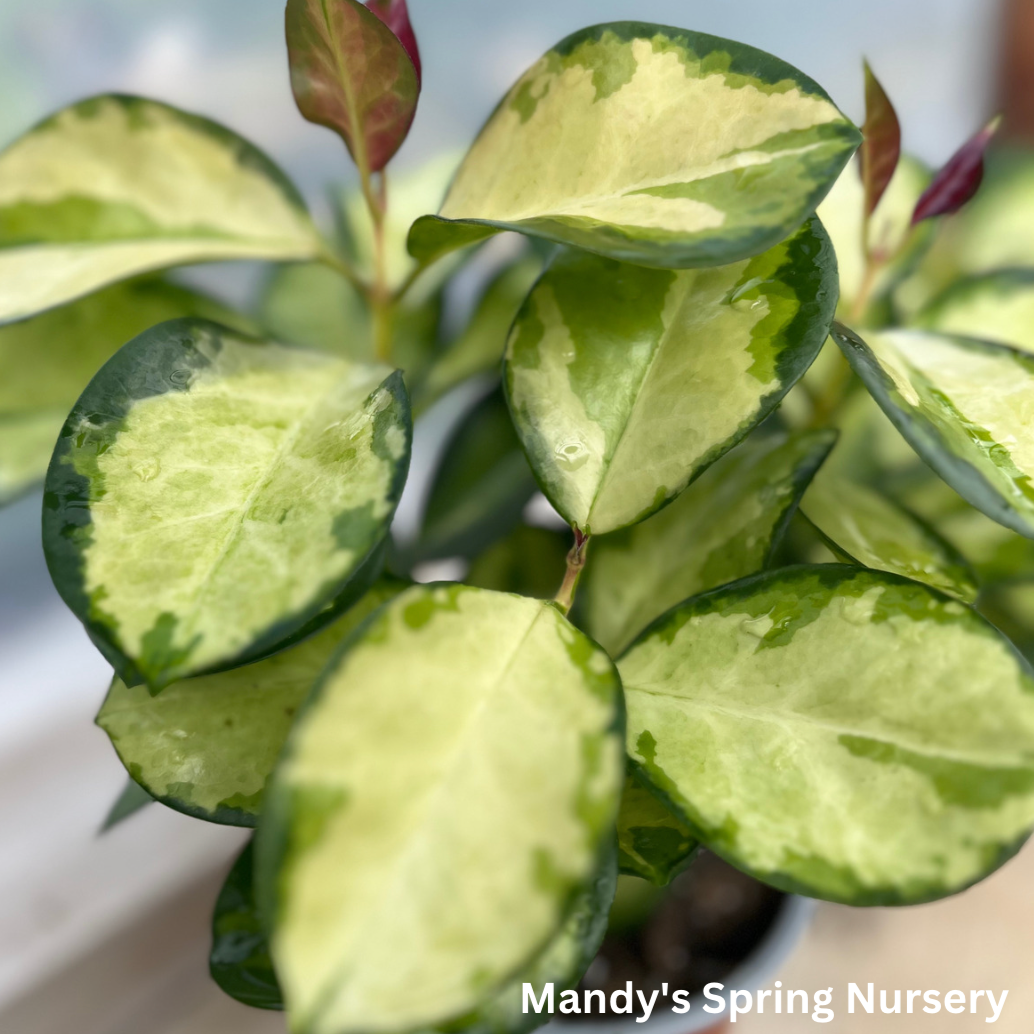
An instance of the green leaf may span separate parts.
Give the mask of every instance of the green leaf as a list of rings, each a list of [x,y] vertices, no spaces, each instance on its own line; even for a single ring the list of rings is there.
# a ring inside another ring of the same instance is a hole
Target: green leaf
[[[230,131],[210,121],[157,102],[111,94],[79,102],[39,124],[0,155],[0,323],[18,320],[90,293],[110,283],[156,269],[215,260],[303,260],[317,257],[324,248],[297,190],[265,155]]]
[[[1034,487],[1031,483],[1034,461],[1034,360],[1029,353],[1001,345],[956,336],[918,331],[882,331],[867,334],[865,342],[845,327],[834,325],[833,336],[876,401],[923,460],[959,494],[987,516],[1029,538],[1034,538]]]
[[[380,17],[357,0],[287,0],[286,29],[292,87],[299,110],[308,121],[327,127],[340,135],[363,175],[382,170],[405,140],[414,118],[420,91],[420,77],[414,62],[397,36]]]
[[[935,299],[916,316],[911,324],[918,328],[998,342],[1034,353],[1034,270],[1005,270],[961,280]]]
[[[836,266],[828,238],[816,220],[789,240],[752,259],[712,270],[662,271],[622,264],[576,251],[563,251],[538,283],[519,315],[507,348],[503,376],[515,422],[537,479],[554,507],[570,523],[591,534],[603,534],[643,520],[681,492],[697,476],[767,416],[815,358],[826,337],[836,301]]]
[[[419,559],[459,556],[471,558],[519,525],[524,507],[536,490],[536,483],[517,438],[502,391],[498,389],[479,402],[458,427],[446,445],[442,460],[436,472],[424,514],[421,538],[414,548]]]
[[[640,877],[658,886],[666,886],[696,855],[699,845],[692,832],[676,811],[662,801],[657,793],[633,765],[633,770],[627,774],[617,824],[620,870],[623,874]]]
[[[933,227],[927,226],[916,229],[905,248],[911,229],[910,221],[916,203],[930,181],[931,174],[927,167],[907,154],[900,159],[893,177],[869,222],[869,239],[874,252],[884,260],[870,294],[871,300],[882,300],[917,264],[932,240]],[[818,214],[834,245],[839,268],[840,286],[840,311],[849,320],[866,278],[865,231],[865,192],[859,173],[857,160],[853,160],[844,171],[818,209]]]
[[[520,526],[505,538],[491,546],[474,559],[465,583],[481,588],[540,599],[553,599],[563,580],[566,568],[566,558],[571,546],[571,535],[537,527]]]
[[[243,664],[276,648],[323,611],[385,536],[407,473],[410,444],[409,410],[401,375],[383,366],[360,365],[328,355],[245,340],[215,324],[185,319],[160,325],[129,343],[101,369],[68,417],[48,472],[44,502],[44,550],[56,588],[127,684],[143,680],[156,691],[179,679]]]
[[[335,270],[318,263],[284,264],[273,270],[264,287],[258,313],[262,325],[275,340],[325,351],[359,361],[372,361],[374,350],[369,309],[359,292]]]
[[[151,795],[134,780],[129,779],[121,793],[110,809],[99,832],[104,833],[121,823],[154,801]]]
[[[586,888],[579,892],[562,927],[538,956],[470,1017],[444,1028],[451,1034],[461,1030],[465,1034],[526,1034],[540,1026],[546,1018],[524,1009],[524,983],[531,983],[537,1000],[541,998],[546,984],[553,984],[555,998],[564,991],[575,989],[597,953],[607,932],[609,913],[617,885],[618,870],[615,851],[611,850],[600,868]]]
[[[610,660],[549,604],[457,585],[412,588],[382,610],[324,678],[291,736],[268,793],[258,844],[260,900],[274,927],[273,952],[295,1030],[315,1034],[355,1030],[409,1030],[451,1022],[479,1006],[540,952],[565,919],[573,896],[591,879],[611,841],[623,771],[619,684]]]
[[[968,603],[975,601],[978,591],[975,575],[962,555],[931,527],[878,491],[845,478],[821,472],[808,489],[801,507],[804,515],[817,529],[829,548],[841,561],[891,573],[922,582]]]
[[[54,446],[70,409],[94,374],[124,343],[158,323],[179,317],[194,316],[215,320],[249,333],[253,329],[249,321],[207,297],[156,279],[140,279],[113,286],[32,319],[0,328],[0,505],[43,481]]]
[[[918,583],[880,572],[834,565],[784,569],[736,583],[686,602],[648,630],[619,663],[628,706],[628,752],[708,847],[740,868],[779,888],[852,904],[905,904],[935,899],[960,891],[987,875],[1017,850],[1034,824],[1034,679],[1009,642],[971,609]]]
[[[718,462],[667,508],[643,523],[593,541],[580,598],[587,632],[616,658],[649,623],[669,608],[691,596],[754,573],[767,566],[804,491],[835,442],[835,432],[821,431],[749,439]]]
[[[530,253],[504,268],[486,288],[468,324],[460,335],[442,352],[428,372],[426,380],[416,394],[415,410],[424,409],[457,385],[476,375],[497,372],[500,368],[508,334],[520,307],[542,269],[541,258]]]
[[[176,811],[212,822],[249,827],[254,826],[260,811],[265,787],[297,713],[319,675],[342,642],[378,608],[407,587],[402,581],[383,579],[322,631],[264,660],[226,672],[189,679],[172,684],[156,697],[143,686],[129,687],[116,677],[96,720],[108,735],[121,761],[150,796]]]
[[[283,1000],[270,956],[268,940],[256,906],[253,876],[254,866],[253,843],[249,842],[229,873],[215,905],[212,927],[212,944],[209,963],[211,978],[225,993],[245,1005],[265,1010],[283,1010]]]
[[[685,30],[637,22],[617,22],[584,30],[560,42],[521,78],[492,115],[462,165],[438,217],[418,220],[410,235],[410,253],[425,260],[506,229],[586,249],[614,259],[666,269],[728,264],[764,251],[795,231],[814,211],[860,142],[860,135],[819,86],[790,65],[752,47]]]

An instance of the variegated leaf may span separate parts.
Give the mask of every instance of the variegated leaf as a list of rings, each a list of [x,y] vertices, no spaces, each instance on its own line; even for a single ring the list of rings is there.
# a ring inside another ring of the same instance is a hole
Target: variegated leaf
[[[265,787],[296,715],[319,675],[337,649],[367,617],[405,588],[405,583],[385,578],[358,599],[343,615],[315,635],[264,660],[223,673],[197,677],[172,684],[155,697],[144,686],[128,687],[116,677],[97,718],[130,774],[154,798],[173,809],[200,819],[232,825],[255,826]]]
[[[803,513],[817,529],[833,553],[842,561],[892,573],[921,582],[970,603],[974,602],[979,591],[975,575],[962,555],[932,528],[875,489],[835,475],[827,476],[821,471],[808,489],[801,507]]]
[[[736,583],[688,601],[647,632],[619,663],[627,701],[629,753],[709,847],[734,864],[779,888],[852,904],[901,904],[941,898],[982,879],[1017,850],[1034,824],[1034,679],[1009,642],[967,606],[914,582],[880,572],[832,565],[784,569]]]
[[[943,333],[995,341],[1034,353],[1034,269],[1016,269],[990,273],[959,281],[925,307],[912,321],[913,326]]]
[[[328,355],[241,339],[215,323],[185,320],[160,325],[126,345],[95,377],[66,421],[47,476],[44,506],[44,546],[54,585],[126,682],[145,681],[154,690],[203,672],[234,667],[276,648],[319,614],[340,592],[387,531],[407,472],[410,442],[409,408],[400,375],[385,367],[356,364]]]
[[[386,19],[357,0],[287,0],[286,29],[292,87],[298,108],[306,119],[339,133],[364,176],[382,170],[405,140],[415,115],[421,82],[416,64]]]
[[[0,154],[0,323],[14,321],[57,306],[111,283],[148,271],[191,263],[238,259],[295,260],[316,258],[324,248],[297,190],[265,155],[230,131],[210,121],[154,101],[111,95],[79,102],[44,121]]]
[[[698,851],[699,845],[691,830],[673,808],[662,802],[659,793],[634,769],[627,774],[617,824],[620,872],[639,877],[659,886],[665,886],[690,862]]]
[[[517,318],[506,352],[504,378],[512,413],[536,477],[556,510],[585,533],[603,534],[641,521],[679,494],[690,482],[766,417],[812,362],[825,340],[836,302],[836,267],[830,241],[816,220],[793,237],[755,258],[710,270],[662,271],[619,263],[574,250],[562,252],[536,286]]]
[[[648,624],[669,608],[691,596],[764,569],[809,482],[833,445],[836,432],[818,431],[748,440],[715,464],[675,502],[645,522],[593,542],[580,597],[587,632],[616,658]]]
[[[141,279],[116,285],[31,319],[0,328],[0,505],[43,481],[57,438],[72,406],[97,370],[126,342],[156,324],[179,317],[195,316],[218,321],[244,331],[252,331],[251,321],[202,295],[156,279]]]
[[[577,894],[563,925],[538,956],[468,1017],[442,1029],[450,1034],[525,1034],[541,1026],[546,1017],[524,1008],[524,985],[530,984],[538,1001],[548,984],[553,984],[555,1000],[563,991],[575,989],[600,947],[607,932],[610,908],[614,899],[618,876],[615,851],[609,850],[604,862],[587,887]]]
[[[212,922],[212,944],[209,963],[211,978],[226,994],[248,1006],[275,1011],[283,1009],[283,1000],[270,956],[267,936],[256,905],[254,890],[254,858],[253,843],[249,843],[231,869],[217,899]]]
[[[462,165],[438,217],[419,220],[410,236],[410,252],[424,260],[506,229],[584,248],[614,259],[669,269],[727,264],[764,251],[793,232],[812,213],[860,142],[860,135],[819,86],[790,65],[752,47],[699,33],[639,22],[617,22],[583,30],[555,46],[520,79],[493,114]]]
[[[916,230],[907,248],[902,249],[911,230],[910,221],[916,202],[930,181],[930,171],[916,160],[906,155],[901,158],[887,189],[868,223],[869,242],[873,251],[882,261],[870,294],[870,299],[881,300],[915,266],[932,239],[932,227],[922,227]],[[840,278],[840,310],[846,319],[860,315],[853,312],[866,278],[865,214],[865,191],[858,173],[857,162],[852,160],[818,209],[818,213],[835,246]]]
[[[476,1008],[533,959],[563,923],[573,894],[591,878],[611,841],[623,771],[618,679],[607,656],[571,626],[552,604],[455,585],[412,588],[383,609],[325,678],[292,734],[268,794],[258,841],[261,903],[273,923],[273,953],[294,1028],[317,1034],[338,1034],[346,1030],[412,1030],[450,1022]]]
[[[833,336],[877,402],[924,461],[966,500],[997,522],[1034,539],[1034,405],[1034,357],[1024,351],[963,337],[919,331],[884,331],[868,333],[864,341],[848,329],[835,324]]]

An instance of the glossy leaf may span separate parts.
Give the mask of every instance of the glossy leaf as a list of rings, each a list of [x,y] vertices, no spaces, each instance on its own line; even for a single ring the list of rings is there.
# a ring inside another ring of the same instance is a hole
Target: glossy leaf
[[[133,779],[144,786],[151,796],[171,808],[200,819],[237,826],[254,826],[260,812],[264,789],[298,711],[319,675],[340,645],[367,617],[405,588],[404,582],[383,579],[338,618],[317,634],[266,659],[230,671],[176,682],[154,697],[142,686],[130,688],[116,677],[97,718]]]
[[[250,1007],[269,1010],[283,1010],[283,1000],[270,956],[267,936],[256,906],[253,877],[254,864],[253,844],[249,842],[229,873],[215,905],[212,928],[212,946],[210,956],[210,972],[213,980],[226,994]]]
[[[668,507],[645,522],[593,542],[580,597],[583,602],[585,628],[615,658],[648,624],[669,608],[695,594],[752,574],[766,567],[804,491],[835,442],[835,432],[819,431],[750,439],[713,465],[702,477]]]
[[[153,802],[153,798],[140,786],[133,779],[129,779],[123,790],[110,809],[101,828],[101,833],[106,832],[121,823]]]
[[[1029,354],[1005,346],[966,338],[920,331],[888,331],[869,333],[864,341],[845,328],[835,324],[833,336],[879,405],[924,461],[967,501],[996,521],[1028,537],[1034,538],[1034,399],[1034,360]]]
[[[933,226],[911,229],[910,221],[916,202],[930,182],[930,173],[926,166],[905,154],[899,162],[894,175],[877,208],[868,221],[868,238],[873,251],[886,261],[875,278],[870,297],[878,301],[884,299],[892,288],[911,272],[931,242]],[[855,315],[852,311],[862,289],[866,274],[865,218],[864,214],[865,196],[855,160],[851,162],[820,206],[817,213],[834,244],[840,278],[840,309],[846,320]]]
[[[751,47],[699,33],[638,22],[618,22],[582,30],[559,43],[520,79],[493,114],[464,161],[438,217],[419,220],[410,236],[410,252],[424,260],[507,229],[593,251],[613,259],[669,269],[727,264],[760,253],[794,232],[812,213],[860,142],[859,134],[819,86],[790,65]]]
[[[894,106],[866,61],[864,65],[865,82],[866,116],[863,132],[863,141],[859,152],[865,197],[865,214],[868,218],[874,213],[893,178],[901,155],[901,128]]]
[[[672,808],[662,802],[657,792],[634,770],[627,774],[617,823],[620,871],[624,874],[639,877],[659,886],[665,886],[690,862],[698,851],[699,845],[691,830]]]
[[[482,552],[472,563],[465,582],[475,587],[540,599],[553,599],[562,583],[566,568],[566,558],[571,546],[571,535],[540,527],[519,526],[509,535]]]
[[[999,271],[959,281],[925,307],[912,322],[914,326],[944,333],[995,341],[1034,353],[1034,270],[1017,269]]]
[[[956,549],[933,529],[874,489],[834,475],[828,477],[821,471],[808,490],[801,511],[818,530],[834,554],[842,561],[892,573],[921,582],[970,603],[976,599],[978,588],[973,571]]]
[[[563,926],[534,960],[476,1010],[472,1016],[446,1028],[452,1034],[459,1030],[466,1034],[525,1034],[541,1026],[545,1017],[524,1009],[524,984],[531,984],[538,1001],[547,984],[553,984],[555,1000],[566,990],[574,990],[596,955],[607,931],[609,911],[615,895],[618,873],[615,851],[611,850],[599,870],[586,888],[578,893]]]
[[[160,268],[218,260],[303,260],[317,257],[324,247],[295,188],[265,155],[230,131],[210,121],[154,101],[111,95],[79,102],[44,121],[0,154],[0,323],[18,320],[90,293],[110,283]]]
[[[43,482],[53,449],[70,409],[98,369],[126,342],[156,324],[178,317],[198,316],[250,331],[250,321],[203,295],[154,279],[141,279],[109,287],[87,297],[25,321],[0,328],[0,504]]]
[[[514,431],[503,393],[497,390],[477,404],[459,426],[446,444],[442,460],[436,472],[424,513],[422,532],[415,551],[420,558],[462,556],[470,559],[519,525],[523,509],[538,487]]]
[[[286,27],[292,88],[298,108],[306,119],[339,133],[359,168],[367,173],[381,171],[405,140],[415,115],[420,89],[420,75],[412,57],[391,27],[386,7],[404,10],[405,3],[379,4],[376,12],[356,0],[287,0]]]
[[[755,258],[708,271],[660,271],[622,264],[577,251],[562,252],[537,285],[519,314],[507,348],[504,379],[514,420],[539,483],[559,514],[586,533],[603,534],[641,521],[679,494],[690,482],[766,417],[813,361],[825,339],[836,302],[836,270],[831,245],[820,225],[815,221],[791,239]]]
[[[912,218],[913,225],[941,215],[954,214],[974,197],[982,182],[984,175],[984,155],[1000,124],[1001,118],[996,118],[963,145],[943,168],[935,175],[932,183],[919,200]]]
[[[410,440],[408,404],[400,375],[385,367],[361,365],[323,354],[244,340],[216,324],[186,320],[162,324],[127,344],[94,378],[66,422],[47,476],[44,510],[44,550],[57,589],[127,684],[143,680],[156,691],[181,678],[240,665],[275,648],[316,617],[335,598],[385,535],[407,474]]]
[[[506,267],[489,283],[481,297],[469,322],[462,332],[436,359],[416,397],[415,407],[418,412],[464,381],[477,375],[495,373],[500,369],[507,338],[517,313],[542,269],[541,259],[534,255],[527,255]]]
[[[852,904],[903,904],[935,899],[960,891],[988,874],[1017,850],[1034,824],[1034,679],[1009,642],[972,610],[918,583],[875,571],[832,565],[783,569],[728,586],[686,602],[650,629],[627,653],[619,664],[627,701],[629,753],[711,849],[747,872],[781,889]]]
[[[412,588],[380,612],[326,676],[293,732],[268,794],[258,843],[261,902],[274,927],[273,952],[294,1028],[317,1034],[353,1030],[412,1030],[446,1023],[475,1009],[540,952],[565,919],[572,895],[592,877],[610,844],[623,772],[618,679],[607,656],[566,622],[554,605],[457,585]]]

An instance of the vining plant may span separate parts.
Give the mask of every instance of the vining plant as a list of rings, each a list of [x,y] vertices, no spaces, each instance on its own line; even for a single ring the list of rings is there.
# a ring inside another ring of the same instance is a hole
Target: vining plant
[[[423,74],[406,0],[288,0],[286,26],[292,90],[302,115],[342,137],[360,184],[336,196],[334,232],[318,230],[299,193],[270,159],[230,130],[157,101],[111,94],[72,104],[0,153],[0,494],[6,501],[43,482],[43,546],[55,586],[115,673],[98,719],[133,780],[118,815],[150,799],[202,820],[257,829],[216,903],[211,973],[240,1002],[286,1011],[296,1032],[522,1031],[546,1018],[521,1013],[521,985],[576,985],[601,943],[618,871],[665,885],[702,845],[772,887],[851,905],[910,904],[952,895],[985,877],[1018,850],[1034,824],[1034,678],[1023,657],[1034,544],[1034,250],[1012,224],[1031,168],[1022,155],[980,187],[993,122],[935,173],[903,153],[895,109],[868,66],[862,131],[800,70],[752,47],[682,29],[627,21],[588,28],[555,45],[515,83],[462,160],[390,179],[386,170],[414,122]],[[415,416],[459,405],[414,540],[391,528],[408,473]],[[258,305],[239,312],[168,277],[173,267],[244,258],[272,264]],[[451,304],[457,279],[481,270],[485,290],[465,323]],[[445,557],[464,561],[462,581],[421,584],[419,573]],[[528,524],[539,491],[571,531]]]

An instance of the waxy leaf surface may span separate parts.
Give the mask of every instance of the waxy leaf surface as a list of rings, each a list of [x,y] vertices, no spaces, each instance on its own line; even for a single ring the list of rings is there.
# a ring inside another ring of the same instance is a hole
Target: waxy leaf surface
[[[258,845],[261,902],[274,927],[273,952],[294,1028],[311,1034],[416,1029],[448,1023],[471,1012],[536,957],[565,921],[574,895],[585,887],[610,849],[624,767],[618,680],[608,657],[564,619],[554,605],[457,585],[412,588],[379,612],[326,675],[294,730],[267,796]]]
[[[420,77],[414,61],[388,21],[357,0],[287,0],[286,27],[292,88],[298,108],[306,119],[339,133],[361,171],[380,172],[405,140],[415,115],[420,89]]]
[[[45,120],[0,154],[0,323],[21,319],[140,273],[184,264],[224,260],[299,260],[317,257],[324,248],[296,189],[266,156],[234,133],[210,121],[157,102],[112,94],[82,101]]]
[[[960,553],[933,529],[875,489],[834,475],[828,477],[821,471],[808,490],[801,507],[803,513],[818,530],[831,550],[840,560],[914,579],[970,603],[976,599],[978,588],[974,574]]]
[[[250,1007],[271,1010],[283,1010],[283,1001],[269,951],[268,939],[257,908],[254,890],[254,858],[253,843],[249,843],[237,860],[229,873],[215,905],[212,927],[212,944],[209,967],[212,979],[226,994]]]
[[[646,780],[634,770],[627,774],[617,824],[620,870],[623,874],[637,876],[659,886],[664,886],[692,860],[699,847],[694,834],[673,808],[663,802],[657,792],[650,788]]]
[[[918,583],[879,572],[831,565],[783,569],[725,587],[688,601],[650,629],[619,662],[628,706],[628,752],[710,849],[773,886],[852,904],[906,904],[954,894],[985,876],[1015,852],[1034,825],[1034,679],[1009,642],[971,609]]]
[[[408,470],[410,431],[408,404],[400,375],[386,367],[357,364],[324,354],[245,340],[214,323],[186,320],[159,325],[128,344],[96,375],[67,420],[47,475],[44,506],[44,549],[55,586],[125,682],[145,681],[154,691],[193,675],[236,666],[270,652],[315,618],[339,593],[386,534]]]
[[[541,1026],[545,1017],[524,1009],[524,984],[532,984],[536,999],[540,999],[547,983],[554,984],[554,995],[557,1000],[563,991],[575,989],[596,955],[607,931],[610,908],[615,896],[618,873],[615,851],[609,850],[603,864],[585,889],[579,892],[562,927],[535,959],[474,1012],[473,1016],[447,1028],[450,1034],[461,1031],[465,1034],[525,1034]]]
[[[677,495],[708,466],[736,444],[773,409],[814,360],[827,334],[837,297],[835,262],[829,240],[816,220],[788,240],[755,258],[709,270],[662,271],[624,264],[570,249],[560,254],[537,285],[519,314],[507,348],[504,379],[513,416],[533,470],[550,502],[567,521],[587,533],[603,534],[643,520]]]
[[[867,333],[864,340],[837,324],[832,334],[876,401],[924,461],[961,496],[992,519],[1030,538],[1034,538],[1034,405],[1034,357],[1024,351],[974,339],[920,331],[884,331]]]
[[[412,230],[409,250],[424,259],[507,229],[583,248],[619,260],[669,269],[728,264],[765,250],[795,231],[814,210],[860,142],[860,135],[819,86],[790,65],[749,46],[685,30],[637,22],[620,22],[588,28],[560,42],[520,79],[493,114],[462,165],[438,217],[421,219]]]
[[[834,444],[835,432],[819,431],[749,439],[711,467],[703,476],[669,506],[645,522],[594,541],[580,594],[587,632],[615,658],[655,617],[691,596],[764,569],[812,477]]]
[[[237,826],[254,826],[259,814],[265,787],[297,713],[334,651],[370,614],[405,588],[405,583],[384,579],[368,591],[341,617],[310,638],[264,660],[229,671],[175,682],[155,697],[144,686],[128,687],[116,677],[97,718],[127,769],[152,797],[173,809],[198,818]]]
[[[198,316],[249,330],[249,321],[204,296],[156,279],[142,279],[115,285],[31,319],[0,328],[0,505],[43,481],[57,438],[72,406],[96,372],[123,344],[156,324],[179,317]]]
[[[991,273],[959,281],[933,301],[916,316],[912,323],[916,327],[953,335],[959,335],[1007,344],[1034,354],[1034,270],[1016,269]]]

